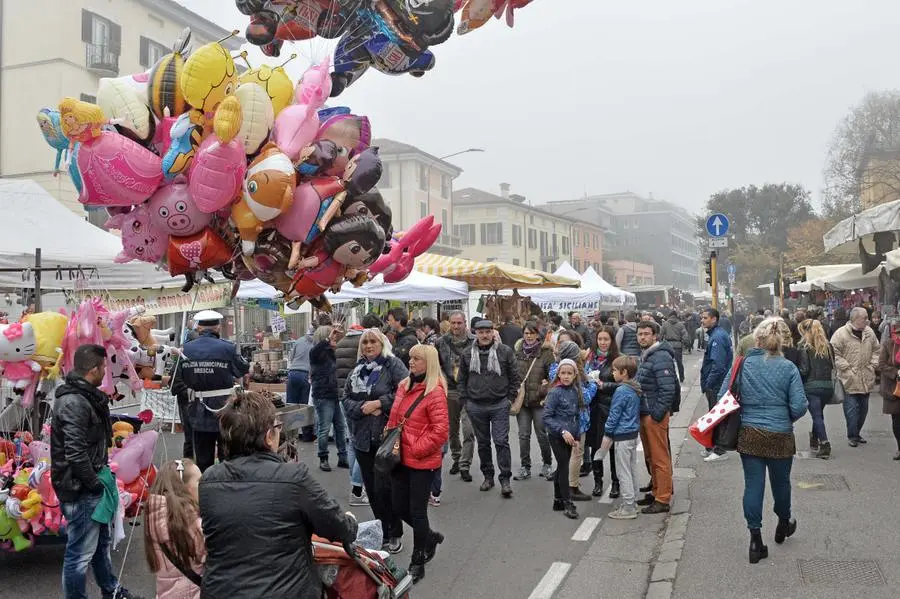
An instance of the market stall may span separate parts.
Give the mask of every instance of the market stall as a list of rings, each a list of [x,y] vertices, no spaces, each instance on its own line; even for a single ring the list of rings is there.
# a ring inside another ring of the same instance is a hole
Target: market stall
[[[483,263],[465,259],[425,253],[415,259],[415,270],[420,272],[466,283],[470,290],[482,290],[497,291],[503,289],[529,289],[547,287],[579,287],[581,283],[577,278],[565,277],[513,265],[497,262]]]
[[[553,310],[563,312],[589,310],[621,310],[627,305],[626,301],[634,305],[634,294],[619,289],[606,282],[590,266],[583,275],[574,270],[568,262],[564,262],[553,274],[553,276],[579,280],[580,286],[576,288],[568,287],[551,287],[531,290],[528,294],[533,302],[544,311]]]

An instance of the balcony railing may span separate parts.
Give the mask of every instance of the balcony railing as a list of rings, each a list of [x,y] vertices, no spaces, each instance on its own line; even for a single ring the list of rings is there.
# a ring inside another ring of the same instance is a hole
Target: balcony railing
[[[90,71],[106,75],[118,75],[119,71],[119,55],[118,51],[108,44],[102,44],[86,43],[86,66]]]

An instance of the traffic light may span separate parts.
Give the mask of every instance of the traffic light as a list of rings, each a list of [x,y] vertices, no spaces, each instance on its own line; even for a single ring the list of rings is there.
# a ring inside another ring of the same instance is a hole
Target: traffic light
[[[705,262],[706,281],[708,285],[712,286],[713,282],[713,262],[716,257],[716,252],[711,250],[710,254],[710,258]]]

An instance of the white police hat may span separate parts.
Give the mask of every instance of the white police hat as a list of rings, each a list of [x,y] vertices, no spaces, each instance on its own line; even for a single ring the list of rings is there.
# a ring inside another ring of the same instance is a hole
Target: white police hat
[[[224,318],[222,314],[213,310],[202,310],[194,315],[193,319],[197,324],[202,325],[212,326],[220,323]]]

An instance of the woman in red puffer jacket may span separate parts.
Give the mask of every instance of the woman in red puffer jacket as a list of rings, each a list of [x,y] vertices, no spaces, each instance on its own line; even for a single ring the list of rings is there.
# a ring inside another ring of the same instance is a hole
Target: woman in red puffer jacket
[[[442,446],[447,442],[449,434],[449,421],[446,396],[447,386],[441,370],[437,351],[434,347],[420,344],[412,347],[409,353],[409,366],[410,376],[399,384],[391,411],[388,427],[395,427],[404,419],[411,406],[422,397],[404,423],[401,438],[401,463],[392,473],[392,500],[394,513],[414,529],[414,548],[409,571],[416,583],[424,577],[424,565],[434,557],[438,545],[444,538],[442,534],[431,530],[428,518],[428,500],[433,478],[442,465]]]

